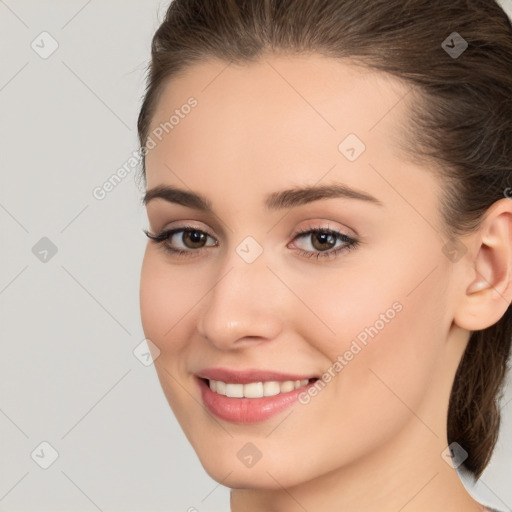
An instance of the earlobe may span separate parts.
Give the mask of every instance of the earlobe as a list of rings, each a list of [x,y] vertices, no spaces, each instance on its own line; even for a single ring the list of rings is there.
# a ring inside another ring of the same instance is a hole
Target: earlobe
[[[478,245],[473,261],[467,263],[473,266],[472,276],[467,285],[465,295],[458,308],[454,320],[457,325],[471,331],[484,329],[498,322],[512,302],[512,200],[505,198],[494,203],[487,212],[479,228],[471,237]]]

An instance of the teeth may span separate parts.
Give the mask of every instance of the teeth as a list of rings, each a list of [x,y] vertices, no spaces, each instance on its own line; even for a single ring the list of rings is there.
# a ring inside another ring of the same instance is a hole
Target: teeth
[[[226,396],[231,397],[243,397],[244,395],[244,385],[242,384],[237,384],[227,383],[225,392]]]
[[[254,383],[244,384],[243,387],[243,396],[249,398],[255,398],[262,397],[263,395],[264,390],[263,383],[261,382],[256,382]]]
[[[278,381],[256,382],[245,384],[226,383],[221,381],[209,380],[209,386],[212,391],[230,397],[237,397],[258,398],[266,396],[274,396],[281,393],[285,393],[308,385],[309,379],[279,382]]]
[[[280,384],[280,392],[287,392],[292,390],[295,389],[295,385],[294,381],[286,381]]]
[[[279,382],[275,381],[269,381],[263,383],[263,396],[273,396],[279,394],[281,390],[280,391],[280,386]]]

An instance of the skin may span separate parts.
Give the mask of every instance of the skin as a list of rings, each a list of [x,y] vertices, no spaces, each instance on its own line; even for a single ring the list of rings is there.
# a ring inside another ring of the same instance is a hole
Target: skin
[[[478,231],[460,239],[467,250],[458,261],[451,261],[442,250],[446,241],[439,203],[442,184],[431,168],[409,164],[396,146],[408,116],[408,87],[386,75],[316,55],[283,57],[275,54],[242,66],[211,60],[195,64],[167,85],[155,111],[151,130],[194,95],[199,104],[146,155],[147,190],[159,185],[172,185],[203,194],[213,203],[214,215],[156,198],[146,204],[150,233],[190,223],[212,237],[200,254],[182,258],[166,253],[161,245],[148,240],[142,268],[140,296],[144,334],[161,350],[154,364],[169,404],[209,476],[231,488],[232,511],[430,511],[483,510],[464,489],[455,470],[440,456],[447,446],[446,421],[450,388],[471,329],[482,329],[500,320],[511,301],[512,236],[511,227],[512,200],[504,199],[494,204]],[[321,375],[349,348],[355,337],[399,301],[403,309],[307,405],[297,404],[266,421],[246,426],[216,419],[204,408],[193,374],[205,367],[253,368]],[[289,187],[339,182],[374,196],[381,204],[349,198],[329,198],[278,211],[266,211],[262,205],[266,195]],[[305,258],[297,249],[319,253],[309,236],[295,238],[298,228],[328,227],[358,237],[359,245],[330,259]],[[357,134],[367,149],[352,163],[337,148],[348,133]],[[250,235],[263,247],[263,253],[250,265],[235,250]],[[236,454],[249,441],[257,447],[263,457],[249,469]],[[173,238],[174,245],[186,250],[181,234]]]

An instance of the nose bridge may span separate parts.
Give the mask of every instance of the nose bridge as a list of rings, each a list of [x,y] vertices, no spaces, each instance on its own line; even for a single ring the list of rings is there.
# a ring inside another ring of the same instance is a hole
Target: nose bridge
[[[246,240],[230,251],[230,255],[225,258],[220,271],[204,301],[200,314],[198,326],[201,335],[220,348],[229,348],[245,338],[256,338],[260,341],[275,338],[281,330],[281,326],[279,306],[276,300],[276,279],[266,265],[266,259],[262,253],[255,257],[253,242]]]

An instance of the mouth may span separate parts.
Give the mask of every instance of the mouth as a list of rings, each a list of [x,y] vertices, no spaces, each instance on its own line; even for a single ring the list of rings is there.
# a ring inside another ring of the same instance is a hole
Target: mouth
[[[222,369],[210,369],[195,375],[199,387],[202,400],[208,411],[218,418],[231,423],[248,424],[262,422],[274,416],[297,403],[299,396],[318,381],[318,377],[310,377],[302,375],[288,375],[272,372],[251,371],[235,372]]]
[[[243,384],[203,378],[201,378],[209,388],[212,391],[217,394],[232,398],[258,398],[274,396],[306,387],[308,384],[313,383],[319,379],[315,377],[316,378],[294,380],[278,381],[265,381],[251,382]]]

